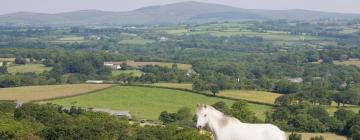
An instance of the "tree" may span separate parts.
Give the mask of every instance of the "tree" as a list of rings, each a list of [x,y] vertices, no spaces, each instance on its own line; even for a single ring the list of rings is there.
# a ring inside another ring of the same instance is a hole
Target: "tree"
[[[159,120],[161,121],[165,124],[168,124],[174,122],[175,120],[167,111],[163,111],[160,113]]]
[[[247,102],[243,101],[236,101],[231,107],[230,111],[231,111],[232,116],[233,116],[238,119],[244,122],[250,122],[254,123],[255,122],[259,122],[259,119],[255,116],[254,112],[251,111],[248,107],[248,106]]]
[[[229,108],[226,104],[225,102],[217,102],[212,105],[213,107],[226,115],[230,115],[231,113]]]
[[[123,63],[119,66],[121,66],[121,70],[125,70],[129,69],[129,67],[127,63]]]
[[[302,136],[300,134],[292,133],[289,135],[289,140],[301,140],[302,138]]]
[[[0,74],[7,74],[8,73],[7,66],[3,64],[4,65],[0,67]]]
[[[217,96],[215,95],[220,92],[220,90],[218,86],[216,85],[211,85],[210,90],[212,92],[213,96]]]
[[[360,140],[360,124],[355,124],[357,125],[352,126],[350,130],[352,140]]]
[[[317,136],[310,138],[310,140],[324,140],[324,137],[322,136]]]
[[[337,103],[337,106],[340,107],[340,104],[346,105],[345,104],[347,101],[347,97],[345,93],[339,92],[341,93],[336,93],[332,95],[332,100]]]
[[[43,61],[43,63],[46,67],[50,67],[54,66],[55,63],[54,62],[52,59],[47,59]]]
[[[283,106],[287,106],[292,104],[294,102],[295,98],[293,94],[289,94],[287,95],[278,96],[280,97],[276,98],[275,103],[275,104]]]
[[[16,57],[15,60],[15,64],[26,64],[26,59],[22,57]]]
[[[334,117],[339,120],[343,122],[346,122],[354,118],[355,116],[356,118],[356,113],[350,110],[340,109],[339,109],[334,113]]]
[[[191,109],[187,107],[184,107],[180,108],[176,114],[176,120],[184,120],[188,121],[192,120],[192,118]]]

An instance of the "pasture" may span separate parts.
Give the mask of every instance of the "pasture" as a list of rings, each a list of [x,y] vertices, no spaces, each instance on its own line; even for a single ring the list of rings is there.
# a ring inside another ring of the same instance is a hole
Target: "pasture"
[[[192,27],[191,29],[186,28],[181,26],[173,27],[165,27],[159,28],[155,31],[160,32],[164,32],[169,34],[178,35],[190,35],[205,34],[209,34],[215,36],[233,36],[235,35],[251,37],[255,37],[257,36],[262,37],[267,41],[283,41],[294,42],[306,40],[316,41],[320,41],[322,39],[321,37],[313,36],[305,35],[307,36],[299,35],[292,35],[287,33],[287,32],[271,30],[266,30],[262,32],[258,31],[253,31],[249,29],[248,28],[253,25],[252,24],[236,23],[217,23],[213,24],[206,24],[199,26]]]
[[[50,42],[55,43],[80,43],[85,42],[85,38],[81,36],[74,36],[70,35],[72,36],[65,36],[58,39],[54,41],[50,41]]]
[[[192,84],[190,83],[153,83],[155,84],[150,84],[148,85],[163,87],[177,88],[186,89],[192,90]]]
[[[242,99],[250,101],[261,102],[263,103],[274,104],[276,98],[282,95],[280,94],[269,92],[264,91],[246,90],[224,90],[226,91],[221,91],[218,95],[218,96],[234,98],[238,99]]]
[[[332,133],[298,133],[302,135],[302,140],[309,140],[313,137],[318,136],[323,136],[325,140],[347,140],[346,137],[337,135]]]
[[[24,65],[10,65],[8,68],[9,73],[13,74],[20,73],[33,72],[37,73],[41,73],[45,71],[50,71],[51,69],[51,67],[46,67],[42,64],[26,64]]]
[[[106,108],[118,110],[128,110],[131,114],[137,118],[141,118],[153,120],[157,120],[159,115],[161,111],[176,112],[179,108],[184,107],[190,107],[195,113],[196,104],[200,103],[209,104],[209,105],[220,101],[226,102],[228,106],[231,106],[234,101],[220,98],[206,96],[184,91],[168,89],[156,88],[143,87],[127,86],[118,86],[90,94],[74,97],[54,100],[49,102],[61,105],[68,106],[68,107],[73,105],[82,107],[87,108]],[[272,108],[269,106],[254,104],[249,104],[249,108],[256,113],[256,114],[260,119],[264,120],[265,116],[265,111],[269,110]]]
[[[334,64],[339,65],[349,65],[347,66],[351,65],[354,65],[360,67],[360,60],[350,60],[346,61],[334,61]]]
[[[139,70],[113,70],[112,72],[112,76],[115,76],[123,74],[130,74],[135,77],[140,77],[142,74],[143,73]]]
[[[339,108],[335,106],[330,106],[332,107],[327,107],[326,110],[330,113],[328,114],[333,115],[335,111],[336,112],[338,109],[343,108],[341,109],[351,110],[355,112],[356,113],[360,111],[360,106],[349,106],[341,107]]]
[[[156,41],[153,40],[140,38],[134,38],[132,39],[125,39],[120,41],[119,43],[122,44],[127,44],[140,45],[144,45],[148,43],[152,43]]]
[[[186,71],[191,69],[193,67],[189,64],[184,64],[176,63],[160,62],[144,62],[130,61],[126,61],[127,65],[133,67],[137,68],[142,67],[146,65],[157,65],[159,66],[171,68],[173,64],[177,64],[178,68],[183,70],[187,70]]]
[[[15,58],[0,58],[0,62],[14,62],[15,60]]]
[[[25,102],[29,101],[33,101],[51,99],[70,96],[73,96],[86,93],[97,90],[106,88],[111,86],[113,85],[107,84],[76,84],[74,85],[60,85],[38,86],[19,87],[13,88],[0,88],[0,100],[14,100],[25,101]]]

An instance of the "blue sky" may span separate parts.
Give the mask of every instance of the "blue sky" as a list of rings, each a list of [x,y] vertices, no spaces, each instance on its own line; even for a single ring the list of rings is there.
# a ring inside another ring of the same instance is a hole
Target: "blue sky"
[[[72,11],[80,10],[95,9],[109,11],[126,11],[152,5],[160,5],[184,1],[189,1],[187,0],[0,0],[0,14],[10,13],[22,11],[33,12],[50,13],[54,13]],[[360,0],[192,0],[196,1],[212,3],[218,3],[242,8],[257,9],[302,9],[324,11],[332,12],[355,13],[360,13]]]

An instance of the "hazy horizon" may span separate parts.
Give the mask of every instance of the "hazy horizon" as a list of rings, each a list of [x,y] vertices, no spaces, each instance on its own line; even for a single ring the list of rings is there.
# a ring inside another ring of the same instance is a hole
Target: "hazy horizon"
[[[125,1],[127,2],[116,0],[78,0],[74,1],[68,0],[55,1],[47,0],[0,0],[2,3],[0,6],[0,14],[5,14],[19,12],[25,12],[48,13],[57,13],[74,11],[83,10],[90,10],[90,9],[106,11],[128,11],[133,10],[144,7],[156,5],[162,5],[180,2],[190,1],[188,0],[139,0]],[[280,0],[224,0],[220,1],[212,0],[191,0],[193,1],[209,3],[214,3],[237,7],[241,8],[252,9],[261,9],[278,10],[299,9],[321,11],[327,12],[350,13],[356,13],[360,14],[360,7],[359,9],[360,1],[356,0],[334,0],[330,1],[326,0],[304,0],[300,1]]]

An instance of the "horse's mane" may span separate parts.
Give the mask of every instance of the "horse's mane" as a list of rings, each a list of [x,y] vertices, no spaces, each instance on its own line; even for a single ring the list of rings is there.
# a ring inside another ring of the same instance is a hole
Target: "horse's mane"
[[[218,116],[224,116],[225,117],[224,113],[223,113],[219,111],[213,107],[209,105],[207,105],[208,109],[212,111],[212,113],[213,113]]]

